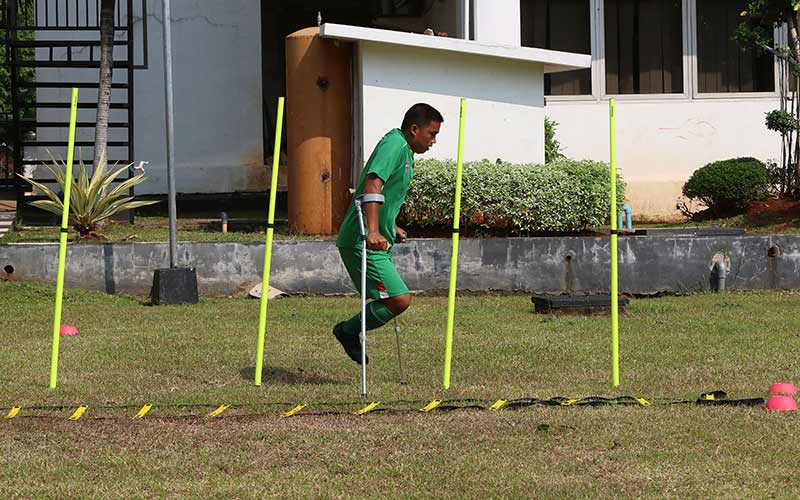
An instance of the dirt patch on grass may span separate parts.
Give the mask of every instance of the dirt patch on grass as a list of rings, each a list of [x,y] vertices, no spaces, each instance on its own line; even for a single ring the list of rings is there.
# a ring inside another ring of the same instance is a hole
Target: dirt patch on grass
[[[723,227],[736,227],[751,230],[756,234],[794,232],[800,227],[800,200],[785,197],[772,196],[768,198],[754,201],[744,213],[719,214],[709,209],[704,210],[695,214],[689,223],[695,222]]]
[[[745,218],[748,225],[760,226],[767,225],[775,225],[774,232],[783,232],[797,226],[800,219],[800,200],[788,198],[773,197],[763,200],[758,200],[754,202],[746,213]]]
[[[800,215],[800,200],[785,198],[774,197],[763,200],[758,200],[753,202],[747,214],[751,216],[756,216],[770,214],[774,214],[775,212],[786,213],[792,213],[797,216]]]

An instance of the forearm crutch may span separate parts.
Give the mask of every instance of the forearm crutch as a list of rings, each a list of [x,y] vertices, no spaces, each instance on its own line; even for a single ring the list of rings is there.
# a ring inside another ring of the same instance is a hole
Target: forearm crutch
[[[384,203],[385,197],[381,194],[365,194],[356,197],[354,201],[358,217],[361,239],[361,246],[362,250],[361,261],[361,331],[360,335],[361,347],[362,391],[362,398],[367,398],[366,359],[366,299],[367,291],[366,287],[367,263],[367,252],[366,231],[363,214],[362,206],[367,203]]]

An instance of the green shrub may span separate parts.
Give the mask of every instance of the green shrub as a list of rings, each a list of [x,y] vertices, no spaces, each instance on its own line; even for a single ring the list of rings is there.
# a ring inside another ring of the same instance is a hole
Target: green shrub
[[[690,178],[684,185],[682,191],[684,196],[691,199],[697,199],[709,208],[712,213],[726,215],[746,210],[754,200],[761,199],[767,196],[769,187],[769,175],[767,167],[759,160],[749,157],[743,157],[719,161],[708,164],[694,172]]]
[[[565,158],[565,156],[561,152],[561,146],[559,142],[555,137],[555,135],[558,123],[545,116],[545,163],[550,163],[557,160]]]
[[[606,224],[608,219],[610,194],[608,165],[600,162],[588,161],[560,160],[545,165],[496,163],[485,160],[464,164],[462,179],[461,227],[505,228],[514,234],[537,232],[575,232]],[[440,226],[452,224],[455,189],[456,165],[455,161],[424,160],[417,163],[414,178],[408,192],[404,209],[404,222],[420,226]],[[621,208],[624,201],[624,183],[618,181],[618,204]]]
[[[788,134],[800,128],[797,118],[787,111],[778,110],[774,110],[766,113],[765,125],[769,130],[778,132],[782,134]]]

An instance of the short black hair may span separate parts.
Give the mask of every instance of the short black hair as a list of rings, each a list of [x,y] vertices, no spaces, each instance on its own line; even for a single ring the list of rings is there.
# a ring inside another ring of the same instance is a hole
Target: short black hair
[[[439,111],[428,104],[424,103],[418,103],[409,108],[404,117],[401,128],[402,131],[406,131],[410,129],[412,125],[416,124],[417,126],[422,127],[433,121],[443,123],[444,119]]]

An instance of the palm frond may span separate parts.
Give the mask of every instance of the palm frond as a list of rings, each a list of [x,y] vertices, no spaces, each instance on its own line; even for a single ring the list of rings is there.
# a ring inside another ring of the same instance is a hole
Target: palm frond
[[[116,202],[105,211],[98,220],[104,220],[122,211],[134,209],[139,207],[151,205],[157,203],[157,201],[149,200],[129,201],[134,199],[130,197],[125,199],[119,200]]]
[[[107,189],[114,180],[121,174],[129,169],[131,164],[120,167],[114,171],[109,173],[106,178],[103,182],[102,187],[103,190]]]
[[[93,207],[93,215],[98,216],[104,212],[109,206],[117,201],[121,198],[128,195],[124,192],[120,192],[113,195],[107,194],[97,203]]]
[[[23,176],[19,174],[16,174],[21,178],[42,191],[52,201],[59,204],[63,207],[62,201],[55,192],[48,187],[43,184]]]
[[[63,215],[63,205],[50,200],[39,200],[28,203],[31,205],[36,207],[47,211],[59,216]]]
[[[85,191],[81,189],[81,178],[82,172],[79,171],[86,168],[82,163],[82,162],[79,165],[78,181],[73,181],[70,191],[70,201],[71,211],[77,213],[81,213],[85,211],[86,201]]]
[[[79,160],[78,165],[79,169],[76,189],[72,190],[71,191],[71,203],[75,202],[75,213],[82,213],[86,211],[87,203],[86,191],[88,183],[87,169],[83,161],[82,152],[81,148],[79,155]],[[72,195],[74,192],[74,198]]]
[[[81,148],[79,156],[79,172],[78,181],[79,191],[86,192],[88,185],[88,175],[86,167],[83,161],[82,152]]]
[[[45,165],[57,181],[59,185],[63,188],[65,184],[65,167],[63,171],[60,166],[63,164],[63,160],[61,161],[57,160],[51,153],[48,148],[46,151],[52,162],[52,168],[50,164],[45,164]]]
[[[116,186],[108,193],[109,198],[117,195],[125,193],[128,189],[140,183],[145,179],[144,174],[139,174],[129,179],[127,179]]]
[[[113,215],[119,211],[118,207],[124,204],[133,200],[133,197],[125,197],[114,200],[107,204],[105,208],[99,213],[95,216],[99,220],[103,220]]]
[[[99,192],[99,186],[103,179],[104,173],[106,166],[106,152],[102,151],[97,165],[94,165],[94,171],[93,171],[89,185],[89,191]]]

